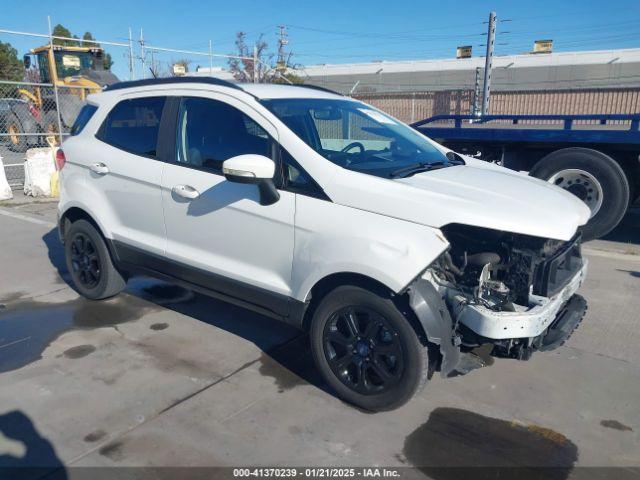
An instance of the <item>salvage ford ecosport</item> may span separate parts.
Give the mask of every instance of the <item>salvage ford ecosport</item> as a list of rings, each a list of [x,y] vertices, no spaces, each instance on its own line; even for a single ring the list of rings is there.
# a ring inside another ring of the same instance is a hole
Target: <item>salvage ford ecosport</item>
[[[402,123],[368,105],[319,88],[280,85],[234,84],[214,78],[182,78],[119,83],[89,98],[56,158],[61,174],[59,226],[68,268],[78,291],[88,299],[103,299],[121,292],[129,275],[140,273],[165,279],[285,321],[309,332],[313,356],[324,379],[343,399],[370,410],[394,409],[408,401],[438,368],[444,377],[464,373],[483,364],[483,353],[526,360],[536,350],[549,350],[563,343],[583,317],[587,302],[575,293],[585,278],[586,262],[580,252],[580,228],[589,218],[589,209],[572,194],[545,182],[449,151]]]

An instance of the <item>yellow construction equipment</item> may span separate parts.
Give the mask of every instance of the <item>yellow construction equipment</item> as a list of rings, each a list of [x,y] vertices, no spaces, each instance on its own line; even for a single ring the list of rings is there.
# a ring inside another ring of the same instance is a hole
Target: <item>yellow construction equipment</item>
[[[63,127],[69,127],[75,119],[87,94],[98,92],[105,86],[117,82],[118,78],[109,71],[104,69],[104,50],[99,47],[88,47],[49,44],[32,49],[24,57],[24,65],[27,70],[31,67],[33,58],[38,69],[40,82],[55,85],[58,89],[58,95],[60,107],[60,116]],[[39,120],[42,131],[46,134],[54,134],[58,132],[57,106],[53,87],[30,86],[19,90],[22,97],[30,102],[36,110],[35,116]]]

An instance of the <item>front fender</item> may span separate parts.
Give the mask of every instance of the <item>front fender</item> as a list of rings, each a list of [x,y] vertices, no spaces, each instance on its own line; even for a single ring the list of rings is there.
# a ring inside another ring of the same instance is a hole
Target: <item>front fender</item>
[[[322,279],[334,273],[356,273],[376,280],[396,293],[400,292],[448,247],[448,243],[437,229],[317,199],[299,195],[296,202],[295,241],[292,281],[293,297],[301,301],[306,301],[313,286]]]

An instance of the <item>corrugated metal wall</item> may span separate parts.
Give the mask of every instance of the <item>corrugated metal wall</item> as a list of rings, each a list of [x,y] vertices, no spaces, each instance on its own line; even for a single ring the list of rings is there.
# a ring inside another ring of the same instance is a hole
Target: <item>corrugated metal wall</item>
[[[595,114],[618,113],[640,113],[640,87],[635,88],[597,89],[554,90],[502,91],[491,91],[490,114]],[[354,97],[371,104],[397,118],[408,123],[436,115],[461,114],[470,114],[473,98],[473,90],[446,90],[431,92],[373,93],[363,93],[354,95]]]

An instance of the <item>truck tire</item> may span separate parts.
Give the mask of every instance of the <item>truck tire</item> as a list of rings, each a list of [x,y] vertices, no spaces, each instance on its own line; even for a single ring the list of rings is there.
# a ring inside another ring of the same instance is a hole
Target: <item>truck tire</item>
[[[628,207],[630,195],[630,189],[628,180],[622,168],[609,156],[596,150],[578,147],[573,147],[555,151],[549,154],[539,161],[530,171],[530,175],[553,183],[569,191],[585,202],[592,212],[592,216],[583,230],[583,239],[590,240],[604,236],[616,227],[623,217]]]
[[[17,115],[10,111],[6,117],[6,128],[8,136],[8,143],[9,149],[15,152],[25,152],[28,146],[28,137],[24,135],[24,129]]]
[[[352,404],[370,411],[378,411],[395,409],[406,403],[426,384],[428,377],[428,350],[420,342],[409,322],[390,299],[382,297],[368,290],[354,286],[341,286],[327,294],[321,301],[313,315],[310,334],[313,357],[322,376],[339,397]]]
[[[57,114],[55,110],[50,110],[45,112],[42,118],[41,129],[43,133],[42,145],[47,145],[46,140],[46,136],[54,136],[56,140],[56,145],[59,144],[59,126],[58,121]]]
[[[110,253],[100,232],[89,222],[85,220],[77,220],[71,224],[65,235],[65,250],[66,264],[77,291],[83,296],[92,300],[99,300],[108,298],[116,295],[122,291],[126,285],[126,281],[113,264]]]

